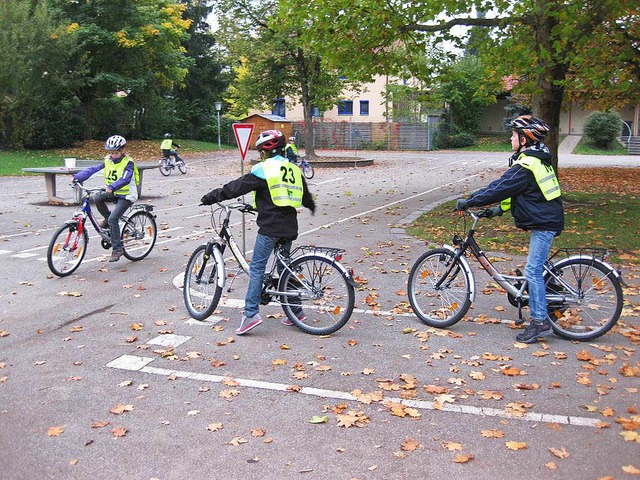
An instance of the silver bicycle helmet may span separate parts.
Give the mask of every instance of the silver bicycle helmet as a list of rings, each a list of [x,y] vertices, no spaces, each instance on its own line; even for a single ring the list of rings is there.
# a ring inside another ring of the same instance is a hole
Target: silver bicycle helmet
[[[105,150],[109,151],[113,151],[120,150],[126,145],[126,139],[119,135],[113,135],[106,140],[105,145]]]

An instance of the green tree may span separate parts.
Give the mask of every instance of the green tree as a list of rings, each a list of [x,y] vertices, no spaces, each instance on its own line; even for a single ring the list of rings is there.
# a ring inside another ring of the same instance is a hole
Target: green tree
[[[274,100],[285,97],[293,102],[300,102],[303,108],[305,125],[304,139],[306,152],[311,157],[315,156],[313,129],[313,108],[318,108],[321,112],[332,108],[339,99],[339,95],[345,87],[355,85],[339,77],[338,70],[328,68],[322,57],[305,48],[300,40],[305,25],[294,18],[283,19],[278,16],[279,4],[277,0],[262,1],[246,0],[224,0],[218,3],[221,39],[231,58],[241,62],[233,69],[237,75],[226,97],[232,115],[241,116],[251,108],[261,108],[272,105]]]
[[[75,43],[65,70],[69,84],[83,105],[86,126],[85,137],[89,140],[93,135],[95,101],[99,99],[110,99],[118,92],[125,94],[128,103],[141,106],[157,94],[170,91],[173,86],[182,82],[186,76],[189,63],[180,42],[185,39],[190,22],[181,17],[185,6],[165,0],[99,0],[85,1],[49,0],[59,22],[66,24],[66,33]]]
[[[531,94],[533,112],[547,121],[553,127],[547,141],[553,153],[557,154],[559,120],[563,102],[566,97],[578,99],[593,98],[592,104],[620,105],[621,99],[629,103],[637,103],[640,98],[638,3],[634,0],[533,0],[529,2],[508,2],[504,0],[438,0],[406,1],[394,0],[320,0],[304,3],[292,0],[282,0],[281,8],[283,17],[293,17],[306,26],[305,39],[308,45],[340,67],[362,78],[373,73],[391,73],[395,70],[407,68],[416,76],[424,79],[430,72],[421,63],[423,52],[432,50],[448,40],[463,45],[465,39],[455,34],[455,27],[483,27],[491,30],[492,34],[476,47],[494,80],[511,74],[518,77],[517,91]],[[469,15],[473,11],[500,12],[491,18]]]
[[[46,2],[31,0],[7,0],[0,3],[0,148],[11,148],[27,146],[40,147],[49,145],[52,141],[70,144],[77,138],[77,125],[73,98],[65,91],[65,84],[58,74],[70,47],[60,35],[60,28],[53,19]],[[70,117],[68,122],[60,122],[60,118]]]

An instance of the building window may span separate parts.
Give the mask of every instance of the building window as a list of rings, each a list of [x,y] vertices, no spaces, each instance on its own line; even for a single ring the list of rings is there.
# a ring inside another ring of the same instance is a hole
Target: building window
[[[365,100],[361,100],[360,103],[360,115],[364,116],[368,116],[369,114],[369,101]]]
[[[314,106],[313,108],[312,106],[312,116],[315,117],[320,117],[320,112],[319,108]]]
[[[338,103],[338,115],[353,115],[353,101],[341,101],[339,102]]]
[[[286,117],[285,99],[281,98],[276,100],[275,101],[272,108],[272,114],[281,116],[282,117]]]

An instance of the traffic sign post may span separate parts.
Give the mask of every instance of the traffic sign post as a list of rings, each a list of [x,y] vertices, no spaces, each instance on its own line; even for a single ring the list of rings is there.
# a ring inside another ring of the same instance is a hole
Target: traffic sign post
[[[255,125],[250,123],[235,123],[232,125],[234,134],[241,156],[241,176],[244,176],[244,164],[250,141]],[[242,250],[243,256],[246,256],[245,224],[245,215],[243,212],[242,217]],[[241,200],[244,202],[244,195]]]

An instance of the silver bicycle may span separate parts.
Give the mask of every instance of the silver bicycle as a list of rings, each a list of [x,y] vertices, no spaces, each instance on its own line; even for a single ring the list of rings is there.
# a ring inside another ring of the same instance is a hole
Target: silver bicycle
[[[266,270],[263,281],[261,304],[266,305],[273,301],[280,305],[289,320],[306,333],[324,335],[334,333],[346,324],[353,312],[355,299],[355,288],[359,286],[353,279],[353,273],[340,263],[344,249],[310,246],[298,246],[288,254],[282,244],[278,243],[270,266]],[[239,273],[249,273],[249,266],[230,230],[230,214],[235,210],[245,213],[254,213],[252,206],[244,203],[227,203],[212,207],[211,221],[216,235],[205,244],[198,246],[189,259],[184,276],[183,296],[187,310],[194,319],[203,320],[210,316],[218,305],[228,277],[224,255],[227,245],[239,266],[237,273],[230,275],[234,280]],[[231,290],[233,279],[227,288]]]

